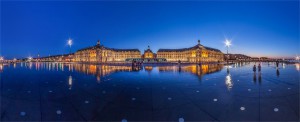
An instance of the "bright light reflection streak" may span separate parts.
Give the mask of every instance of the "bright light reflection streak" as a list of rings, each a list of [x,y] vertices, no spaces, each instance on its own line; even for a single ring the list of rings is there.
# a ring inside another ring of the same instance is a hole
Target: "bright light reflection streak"
[[[72,76],[70,74],[68,81],[70,91],[71,90],[72,84]]]
[[[226,77],[226,79],[225,83],[229,91],[233,86],[233,83],[231,77],[231,75],[229,73]]]

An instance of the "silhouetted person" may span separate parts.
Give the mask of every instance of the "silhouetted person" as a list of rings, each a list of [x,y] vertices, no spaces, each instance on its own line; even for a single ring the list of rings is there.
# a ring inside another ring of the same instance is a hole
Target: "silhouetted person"
[[[253,67],[253,71],[255,74],[256,70],[256,65],[254,65]]]
[[[278,78],[280,74],[280,73],[278,69],[277,69],[276,74]]]
[[[276,61],[276,67],[278,68],[279,65],[279,61]]]
[[[261,72],[261,65],[259,63],[258,67],[258,71]]]

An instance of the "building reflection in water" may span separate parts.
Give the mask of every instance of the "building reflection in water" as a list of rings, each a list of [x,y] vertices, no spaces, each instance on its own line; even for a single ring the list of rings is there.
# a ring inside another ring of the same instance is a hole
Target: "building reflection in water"
[[[58,71],[56,70],[64,71],[64,69],[69,69],[67,70],[71,72],[74,70],[78,72],[83,73],[87,75],[92,75],[96,76],[97,82],[100,83],[102,77],[117,72],[128,72],[139,71],[143,69],[144,67],[145,71],[151,71],[156,67],[157,67],[158,71],[161,72],[169,71],[176,72],[189,72],[196,75],[200,78],[204,75],[220,71],[223,67],[223,65],[221,64],[212,64],[192,65],[184,65],[180,66],[174,65],[170,66],[145,66],[133,67],[130,65],[97,65],[91,64],[71,63],[66,63],[50,62],[46,62],[40,63],[42,62],[36,62],[34,65],[35,69],[38,70],[45,69],[51,71]],[[71,89],[73,80],[71,74],[68,78],[68,81],[69,89]],[[26,67],[30,68],[32,67],[32,63],[24,63]],[[0,66],[0,70],[2,70],[3,66]],[[23,65],[21,62],[21,66]]]
[[[146,66],[143,68],[147,71],[152,71],[153,70],[153,66]]]
[[[223,66],[222,64],[203,64],[201,65],[194,65],[178,66],[158,66],[159,73],[160,72],[170,71],[177,72],[189,72],[194,74],[200,77],[206,74],[215,73],[213,72],[222,71],[220,70],[224,67]]]
[[[73,64],[75,71],[77,71],[86,74],[91,75],[95,75],[99,84],[101,81],[101,77],[108,75],[115,72],[122,72],[137,71],[138,69],[137,67],[125,66],[121,66],[105,65],[100,65],[84,64]]]

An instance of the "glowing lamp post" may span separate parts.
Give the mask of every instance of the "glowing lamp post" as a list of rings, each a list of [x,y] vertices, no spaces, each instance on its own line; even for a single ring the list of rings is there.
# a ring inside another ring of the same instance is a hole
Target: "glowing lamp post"
[[[33,58],[30,56],[28,57],[28,61],[32,61]]]
[[[70,48],[70,54],[71,52],[71,47],[73,43],[71,39],[69,39],[68,42],[68,44]]]
[[[225,41],[225,45],[227,48],[227,63],[228,65],[228,60],[229,56],[228,53],[228,49],[231,45],[231,41],[226,39]]]

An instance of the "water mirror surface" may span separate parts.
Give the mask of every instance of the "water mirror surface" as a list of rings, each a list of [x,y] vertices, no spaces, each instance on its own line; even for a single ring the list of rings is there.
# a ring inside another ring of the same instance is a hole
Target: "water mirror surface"
[[[21,121],[25,120],[30,121],[295,121],[299,120],[299,84],[300,64],[283,64],[277,69],[273,63],[262,63],[262,71],[253,73],[252,68],[255,63],[238,63],[227,66],[220,64],[186,65],[147,65],[139,67],[108,65],[77,64],[75,63],[18,63],[16,64],[8,64],[0,66],[1,84],[1,121]]]

